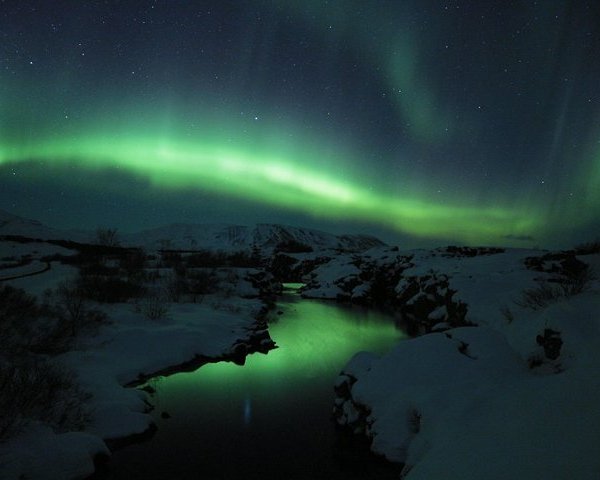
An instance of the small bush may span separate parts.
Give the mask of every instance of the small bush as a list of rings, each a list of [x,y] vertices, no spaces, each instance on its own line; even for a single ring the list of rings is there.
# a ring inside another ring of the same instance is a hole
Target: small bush
[[[40,316],[40,309],[34,297],[28,294],[22,289],[18,289],[8,285],[0,286],[0,341],[3,351],[19,349],[26,343],[30,333],[31,323]]]
[[[188,293],[188,287],[186,279],[183,277],[175,274],[171,274],[163,280],[163,287],[164,293],[167,299],[172,302],[179,302],[184,294]]]
[[[56,293],[45,292],[42,304],[23,290],[7,286],[0,287],[0,339],[2,347],[0,351],[0,443],[15,434],[29,421],[38,421],[48,424],[56,430],[65,430],[81,429],[89,417],[82,405],[88,397],[76,385],[71,375],[48,361],[48,355],[65,352],[72,347],[75,337],[84,329],[101,324],[107,318],[100,312],[87,309],[85,303],[72,283],[63,283]]]
[[[166,267],[174,267],[178,264],[181,264],[182,260],[182,254],[176,251],[164,251],[161,255],[161,266]]]
[[[144,251],[140,249],[136,249],[128,252],[119,258],[119,264],[120,268],[126,272],[128,276],[144,277],[144,269],[146,265],[146,255]]]
[[[101,325],[107,323],[107,318],[105,314],[99,310],[91,309],[87,300],[84,289],[77,283],[72,281],[66,281],[59,284],[56,293],[56,307],[59,319],[59,323],[57,329],[68,336],[75,337],[85,331],[89,333],[93,332]]]
[[[418,434],[421,429],[421,422],[422,416],[418,410],[413,408],[408,411],[408,420],[409,430],[414,434]]]
[[[520,300],[515,301],[516,304],[524,308],[536,310],[545,308],[550,304],[558,301],[562,299],[577,295],[589,289],[592,283],[596,278],[591,268],[586,267],[570,274],[555,284],[543,283],[535,288],[527,289],[523,292]]]
[[[564,297],[560,288],[544,283],[535,288],[527,289],[523,291],[521,299],[515,302],[518,306],[535,310],[541,309],[546,307],[550,304]]]
[[[80,288],[86,298],[100,302],[111,303],[125,302],[131,298],[139,297],[143,295],[145,291],[141,281],[131,278],[122,278],[118,275],[108,275],[84,274],[81,272],[78,282]]]
[[[0,363],[0,370],[0,436],[0,443],[15,434],[29,421],[41,421],[50,425],[59,431],[80,430],[84,427],[89,418],[89,414],[82,405],[90,397],[80,390],[75,383],[72,375],[63,369],[45,361],[29,358],[17,364]]]
[[[500,309],[500,312],[505,319],[508,324],[512,323],[514,320],[514,315],[510,309],[510,308],[506,306],[502,306]]]
[[[87,309],[86,301],[83,290],[80,286],[73,282],[63,281],[59,285],[57,289],[57,296],[58,304],[63,310],[63,315],[67,322],[71,324],[71,335],[74,336],[77,334],[77,327],[82,321]]]
[[[596,254],[600,253],[600,238],[587,242],[575,246],[574,250],[577,255],[583,255]]]
[[[306,253],[313,252],[313,248],[309,245],[303,243],[293,239],[282,241],[275,246],[274,253],[282,252],[285,253]]]
[[[191,268],[202,267],[207,268],[211,268],[223,266],[227,264],[226,256],[224,252],[218,251],[200,250],[186,257],[185,256],[186,265]]]
[[[211,303],[211,307],[215,310],[224,311],[224,312],[236,314],[241,312],[241,307],[238,305],[220,301],[214,301],[212,302]]]
[[[592,268],[586,265],[585,267],[569,273],[566,278],[561,282],[561,286],[564,296],[574,296],[590,289],[592,283],[596,280],[596,276]]]
[[[216,278],[214,270],[209,271],[205,270],[198,270],[189,272],[189,277],[187,280],[187,289],[192,298],[192,300],[195,304],[198,300],[198,297],[201,301],[205,295],[213,293],[216,291]]]
[[[237,251],[239,252],[234,252],[228,255],[226,261],[226,265],[231,267],[244,268],[256,268],[261,266],[262,260],[259,255],[252,252],[242,251]]]
[[[96,231],[96,236],[95,240],[98,245],[110,247],[116,247],[120,245],[117,232],[119,231],[115,228],[109,228],[99,227]]]
[[[141,303],[140,308],[141,313],[149,320],[157,320],[165,318],[168,316],[169,310],[167,303],[164,299],[159,296],[155,296],[146,299]]]

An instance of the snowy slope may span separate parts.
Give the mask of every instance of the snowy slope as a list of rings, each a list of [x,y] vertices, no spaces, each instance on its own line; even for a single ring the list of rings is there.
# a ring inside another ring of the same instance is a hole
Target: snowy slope
[[[27,219],[14,215],[0,209],[0,235],[19,235],[31,238],[50,239],[61,238],[62,233],[41,223],[39,221]]]
[[[271,249],[281,242],[293,241],[308,245],[315,249],[325,249],[336,248],[355,251],[361,251],[385,244],[374,237],[365,235],[335,235],[311,229],[273,224],[258,224],[254,226],[247,226],[220,224],[174,224],[123,236],[123,243],[127,245],[139,245],[149,249],[210,249],[235,250],[250,249],[255,246],[265,249]]]
[[[468,305],[467,319],[480,326],[449,329],[442,333],[431,333],[400,343],[388,354],[380,357],[364,352],[355,355],[336,382],[336,409],[338,422],[370,437],[374,451],[393,461],[404,463],[403,477],[408,480],[443,478],[447,480],[528,478],[593,480],[600,477],[600,460],[596,453],[600,447],[600,384],[597,373],[600,369],[600,281],[593,280],[585,292],[572,296],[559,297],[536,309],[519,304],[520,293],[550,279],[554,274],[526,269],[523,261],[526,256],[543,252],[508,250],[499,254],[470,257],[443,256],[436,252],[413,252],[412,266],[401,273],[407,278],[433,274],[446,275],[456,296]],[[586,255],[576,257],[596,271],[600,264],[600,255]],[[549,337],[560,338],[559,355],[554,358],[547,349]],[[327,288],[328,280],[321,271],[322,284]]]
[[[282,242],[293,241],[308,245],[316,250],[325,249],[339,249],[353,251],[363,251],[373,247],[386,245],[381,241],[370,235],[336,235],[312,229],[272,224],[259,224],[252,226],[246,226],[227,224],[188,224],[177,223],[130,234],[118,234],[118,238],[124,246],[140,246],[150,250],[163,249],[177,249],[188,250],[205,249],[231,251],[248,250],[256,246],[262,249],[271,249]],[[46,240],[71,240],[84,243],[94,243],[95,232],[55,229],[47,226],[38,221],[22,218],[0,209],[0,236],[13,235]]]
[[[103,439],[113,439],[144,433],[151,427],[152,418],[148,413],[149,399],[144,391],[122,386],[139,378],[201,357],[220,358],[234,353],[238,344],[252,345],[252,337],[259,334],[256,319],[264,304],[259,300],[214,294],[205,296],[202,303],[167,304],[169,311],[164,318],[152,320],[143,315],[143,299],[141,309],[130,303],[97,304],[109,316],[110,324],[102,326],[99,332],[78,338],[75,349],[57,356],[53,360],[74,373],[82,390],[90,394],[84,405],[89,417],[85,431],[56,432],[41,423],[27,423],[21,433],[0,445],[0,479],[17,480],[24,478],[47,480],[85,478],[94,472],[93,457],[98,454],[110,454]],[[76,275],[77,271],[74,267],[53,262],[53,268],[42,274],[8,281],[11,286],[25,289],[28,293],[41,295],[44,290]],[[236,279],[237,294],[248,294],[251,287],[244,279]]]
[[[17,216],[0,209],[0,236],[8,235],[21,236],[34,239],[53,240],[69,240],[83,242],[89,241],[92,236],[90,233],[72,230],[62,230],[49,227],[38,221],[24,218]]]

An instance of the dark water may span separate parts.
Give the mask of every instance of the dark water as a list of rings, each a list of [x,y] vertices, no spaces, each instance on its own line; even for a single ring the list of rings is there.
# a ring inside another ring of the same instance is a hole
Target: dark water
[[[159,429],[153,438],[141,444],[132,445],[116,452],[111,460],[111,479],[333,479],[398,478],[399,469],[369,453],[367,445],[356,437],[339,431],[331,419],[334,381],[340,370],[353,353],[362,350],[385,352],[403,336],[391,319],[376,313],[344,308],[323,302],[302,299],[294,295],[288,295],[279,303],[279,309],[284,312],[270,323],[271,336],[280,347],[265,355],[257,354],[249,356],[244,367],[225,362],[206,365],[192,373],[184,373],[157,380],[152,384],[156,388],[154,417]],[[168,412],[170,419],[161,418],[161,412]]]

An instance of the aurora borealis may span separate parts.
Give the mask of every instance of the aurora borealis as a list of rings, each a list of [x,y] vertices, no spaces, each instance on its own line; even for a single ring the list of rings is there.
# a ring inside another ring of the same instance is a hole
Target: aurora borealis
[[[594,1],[353,1],[134,1],[44,2],[8,0],[0,3],[0,208],[62,227],[90,227],[108,223],[125,229],[153,226],[172,221],[249,223],[272,222],[296,224],[337,231],[383,231],[419,242],[439,240],[524,245],[582,241],[598,235],[600,218],[600,7]]]

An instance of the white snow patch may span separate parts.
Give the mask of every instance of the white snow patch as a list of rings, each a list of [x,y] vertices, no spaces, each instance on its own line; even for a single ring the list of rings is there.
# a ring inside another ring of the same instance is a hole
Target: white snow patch
[[[23,478],[45,480],[84,478],[94,473],[94,467],[93,458],[98,454],[109,455],[109,450],[101,439],[88,433],[78,432],[70,432],[59,434],[54,433],[51,429],[40,425],[32,425],[6,445],[0,455],[0,477],[4,480],[19,480]]]

